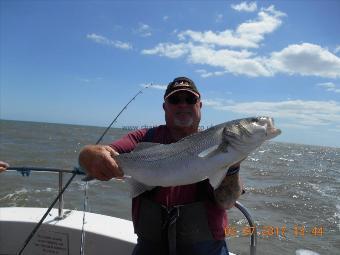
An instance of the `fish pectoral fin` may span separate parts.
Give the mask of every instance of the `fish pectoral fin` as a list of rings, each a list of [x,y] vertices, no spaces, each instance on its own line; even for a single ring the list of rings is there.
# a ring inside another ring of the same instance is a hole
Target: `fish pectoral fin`
[[[224,153],[228,152],[227,148],[228,147],[222,144],[220,145],[216,145],[209,148],[203,151],[198,154],[198,157],[203,158],[209,158],[214,156],[222,152]]]
[[[148,186],[135,180],[132,178],[127,178],[127,182],[129,183],[130,187],[130,197],[133,198],[145,192],[146,191],[150,190],[154,188],[153,186]]]
[[[224,169],[219,171],[213,175],[209,177],[209,182],[214,189],[214,190],[217,189],[226,175],[228,167],[227,169]]]
[[[147,142],[140,142],[142,143],[138,143],[133,151],[135,152],[138,151],[150,148],[161,144],[157,143]]]

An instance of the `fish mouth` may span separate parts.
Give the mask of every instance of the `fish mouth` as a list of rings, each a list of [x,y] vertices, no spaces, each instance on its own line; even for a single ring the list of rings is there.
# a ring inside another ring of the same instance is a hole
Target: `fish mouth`
[[[282,132],[281,130],[275,127],[274,122],[274,118],[268,117],[260,117],[259,120],[260,124],[262,121],[262,123],[266,128],[266,136],[270,138],[270,139],[277,136],[281,134]]]

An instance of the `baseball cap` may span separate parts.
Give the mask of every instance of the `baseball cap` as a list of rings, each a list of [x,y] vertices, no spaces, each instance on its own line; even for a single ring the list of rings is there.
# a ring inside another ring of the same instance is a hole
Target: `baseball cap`
[[[187,91],[193,94],[199,98],[200,98],[200,94],[194,82],[190,79],[186,77],[178,77],[168,84],[166,91],[164,95],[164,99],[168,98],[170,96],[175,93],[179,91]]]

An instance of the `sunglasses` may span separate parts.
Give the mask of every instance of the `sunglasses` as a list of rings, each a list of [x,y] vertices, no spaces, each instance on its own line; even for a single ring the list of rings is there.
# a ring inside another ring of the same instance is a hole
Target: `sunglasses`
[[[192,95],[189,96],[189,95],[184,98],[182,98],[175,95],[168,97],[167,99],[170,104],[176,105],[184,101],[182,100],[184,99],[185,103],[191,105],[193,105],[197,103],[198,99],[196,96]]]

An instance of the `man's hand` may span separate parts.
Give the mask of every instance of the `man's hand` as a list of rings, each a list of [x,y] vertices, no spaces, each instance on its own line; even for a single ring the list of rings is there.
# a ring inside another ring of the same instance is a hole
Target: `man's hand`
[[[2,172],[6,170],[9,166],[9,164],[5,162],[1,161],[0,162],[0,172]]]
[[[81,151],[79,155],[79,165],[86,171],[88,176],[104,181],[110,180],[112,178],[119,178],[123,177],[124,173],[123,172],[116,162],[113,157],[119,155],[116,151],[109,146],[97,145],[89,145],[84,147]]]
[[[226,175],[224,179],[222,181],[220,185],[214,192],[215,199],[218,205],[219,204],[222,208],[226,209],[229,209],[233,207],[236,201],[242,193],[242,186],[243,186],[240,179],[238,171],[237,172],[232,174],[233,175]],[[240,168],[240,164],[245,159],[242,159],[242,160],[236,163],[229,168],[230,169],[236,169]]]

